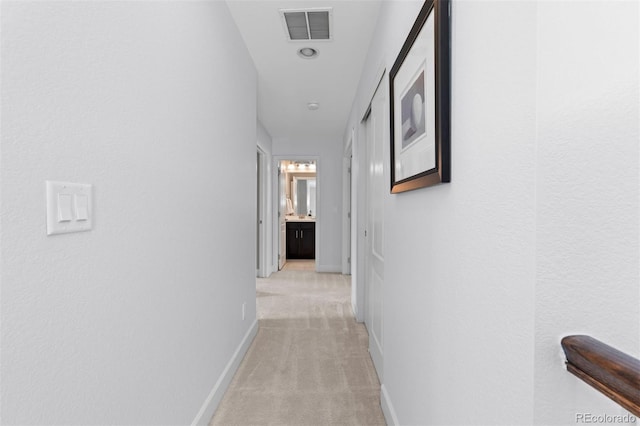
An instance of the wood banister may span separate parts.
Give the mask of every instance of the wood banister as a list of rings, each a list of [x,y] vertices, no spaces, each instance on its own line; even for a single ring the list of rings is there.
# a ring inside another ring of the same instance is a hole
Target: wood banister
[[[593,387],[623,407],[636,416],[640,416],[640,361],[589,336],[581,335],[563,337],[561,343],[567,359],[566,364],[567,370]]]

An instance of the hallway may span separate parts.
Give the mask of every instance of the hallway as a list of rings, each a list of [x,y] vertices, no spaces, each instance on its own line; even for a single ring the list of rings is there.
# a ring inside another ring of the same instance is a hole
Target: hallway
[[[224,424],[577,425],[577,414],[618,415],[623,408],[567,372],[560,340],[567,335],[586,334],[638,359],[640,350],[640,0],[512,1],[420,0],[4,1],[0,10],[0,425],[219,425]],[[280,161],[295,159],[316,164],[315,263],[289,262],[281,273],[283,212]],[[414,165],[441,165],[443,146],[449,147],[451,182],[392,194],[396,174],[417,183],[438,173]],[[422,12],[438,4],[432,18]],[[431,83],[436,73],[446,84]]]
[[[380,404],[380,387],[368,350],[368,336],[364,325],[355,322],[350,306],[350,277],[338,274],[323,274],[307,271],[284,271],[275,273],[269,278],[257,280],[257,308],[260,328],[210,425],[322,424],[381,425],[385,424]]]

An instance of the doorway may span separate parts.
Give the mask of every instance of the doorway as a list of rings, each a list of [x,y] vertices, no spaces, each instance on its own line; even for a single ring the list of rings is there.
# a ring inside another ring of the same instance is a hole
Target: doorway
[[[316,159],[302,158],[290,158],[288,159],[277,159],[278,183],[278,215],[277,231],[278,239],[278,270],[301,267],[305,270],[316,270],[318,249],[318,210],[319,205],[318,194],[318,165]]]
[[[268,199],[267,195],[268,191],[268,163],[267,156],[262,149],[258,146],[256,160],[256,277],[267,277],[270,273],[271,266],[268,262],[268,240],[269,242],[268,227],[264,224],[268,224],[269,212],[267,207],[268,203]]]

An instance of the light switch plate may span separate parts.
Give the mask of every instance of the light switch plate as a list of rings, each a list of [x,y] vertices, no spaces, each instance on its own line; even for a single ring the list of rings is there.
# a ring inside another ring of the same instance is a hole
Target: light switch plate
[[[93,220],[92,191],[92,185],[66,182],[46,181],[47,223],[47,235],[51,235],[76,232],[88,231],[92,229]]]

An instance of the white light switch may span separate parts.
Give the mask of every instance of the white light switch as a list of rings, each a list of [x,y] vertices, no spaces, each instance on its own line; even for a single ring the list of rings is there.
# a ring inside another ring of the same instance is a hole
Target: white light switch
[[[72,217],[72,196],[69,194],[58,194],[57,206],[58,208],[58,222],[66,222],[71,221]]]
[[[46,187],[47,209],[47,235],[76,232],[87,231],[92,229],[92,185],[64,182],[60,182],[46,181]]]
[[[76,218],[77,221],[83,221],[88,220],[88,197],[83,194],[76,194],[74,198],[75,198]]]

